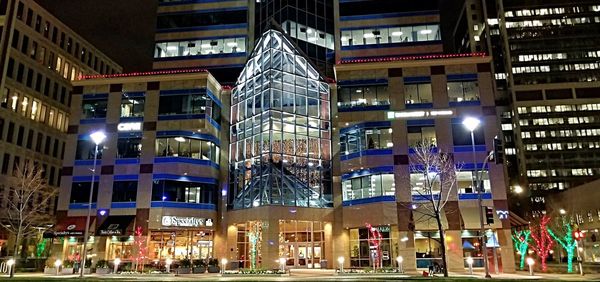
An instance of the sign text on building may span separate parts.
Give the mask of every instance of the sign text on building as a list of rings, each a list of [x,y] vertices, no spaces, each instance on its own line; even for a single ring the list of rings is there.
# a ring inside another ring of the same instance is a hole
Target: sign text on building
[[[162,219],[162,226],[171,227],[196,227],[205,226],[206,219],[202,218],[194,217],[169,216],[163,216]]]

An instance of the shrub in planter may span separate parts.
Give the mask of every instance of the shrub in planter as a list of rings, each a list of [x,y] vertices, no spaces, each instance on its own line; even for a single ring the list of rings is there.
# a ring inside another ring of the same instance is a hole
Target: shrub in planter
[[[192,264],[190,259],[186,258],[181,260],[180,261],[179,265],[176,271],[179,274],[190,274],[192,271]]]
[[[208,272],[211,273],[220,273],[219,260],[215,258],[210,258],[208,264]]]
[[[196,259],[198,260],[193,260],[193,270],[192,272],[196,274],[198,273],[202,273],[206,272],[207,265],[205,261],[202,259]]]
[[[62,264],[62,269],[60,273],[63,274],[73,274],[74,272],[74,266],[75,262],[72,260],[64,260]]]
[[[107,274],[111,272],[111,270],[109,267],[108,261],[106,260],[98,260],[95,267],[96,267],[96,273],[99,274]]]

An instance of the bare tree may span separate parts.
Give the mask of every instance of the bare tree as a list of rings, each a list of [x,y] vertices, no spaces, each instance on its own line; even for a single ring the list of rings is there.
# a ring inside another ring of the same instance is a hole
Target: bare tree
[[[9,191],[8,204],[5,209],[0,210],[0,225],[15,236],[13,258],[18,258],[20,246],[24,239],[39,234],[37,228],[46,226],[52,223],[52,218],[45,209],[57,191],[47,185],[43,176],[43,171],[31,162],[27,162],[24,166],[20,166],[16,168],[14,175],[8,182]]]
[[[420,218],[431,219],[435,220],[439,234],[439,241],[441,249],[443,272],[444,276],[448,277],[446,252],[445,231],[442,222],[442,215],[445,211],[444,208],[452,194],[456,194],[457,180],[457,175],[458,169],[451,155],[436,149],[434,144],[425,140],[412,148],[412,152],[410,156],[410,167],[411,173],[421,175],[418,183],[410,182],[411,191],[419,195],[419,199],[412,208],[414,212],[421,215]]]

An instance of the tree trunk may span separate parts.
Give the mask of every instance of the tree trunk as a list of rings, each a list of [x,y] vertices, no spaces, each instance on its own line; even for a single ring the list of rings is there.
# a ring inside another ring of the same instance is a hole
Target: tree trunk
[[[440,240],[442,255],[442,264],[444,277],[448,277],[448,272],[446,255],[446,251],[445,234],[442,224],[439,211],[436,211],[436,215],[435,217],[437,222],[439,234],[440,234]]]
[[[567,248],[567,252],[568,268],[568,273],[572,273],[573,271],[573,262],[572,262],[574,255],[574,246],[572,247]]]

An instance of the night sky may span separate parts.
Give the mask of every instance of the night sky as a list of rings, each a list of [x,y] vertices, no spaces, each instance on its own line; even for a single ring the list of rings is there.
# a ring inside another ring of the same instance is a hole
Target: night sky
[[[154,32],[156,17],[157,1],[153,0],[34,0],[96,47],[123,66],[124,72],[141,71],[151,70],[153,53],[154,37]]]

